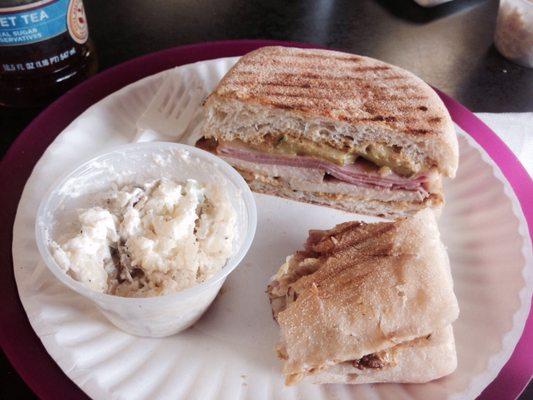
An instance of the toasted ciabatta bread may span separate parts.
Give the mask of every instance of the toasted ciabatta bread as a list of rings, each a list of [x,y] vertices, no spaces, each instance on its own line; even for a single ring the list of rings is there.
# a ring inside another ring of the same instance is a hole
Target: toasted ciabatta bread
[[[313,383],[341,383],[356,384],[385,382],[406,383],[424,383],[452,373],[457,368],[457,358],[452,325],[448,326],[429,335],[399,344],[380,353],[378,358],[369,360],[366,365],[361,363],[347,362],[334,365],[317,374],[305,378]],[[377,361],[382,359],[394,361],[389,363]]]
[[[288,385],[307,377],[316,382],[345,382],[354,383],[392,381],[399,382],[423,382],[438,378],[451,372],[455,367],[455,350],[450,325],[458,316],[458,305],[454,293],[448,258],[440,238],[435,218],[431,210],[424,210],[412,217],[390,222],[367,224],[359,222],[347,222],[327,231],[311,231],[304,250],[294,253],[280,269],[268,287],[274,318],[278,321],[282,334],[277,354],[284,360],[283,371]],[[418,360],[424,360],[424,364],[414,373],[411,366]]]
[[[370,214],[395,215],[414,212],[428,206],[438,206],[443,202],[440,183],[435,184],[435,179],[441,175],[453,177],[457,168],[458,158],[457,141],[450,116],[436,93],[420,79],[403,69],[369,58],[335,51],[278,47],[265,47],[244,55],[226,75],[205,102],[207,116],[202,130],[204,138],[212,140],[209,147],[233,165],[235,160],[266,166],[287,163],[286,155],[298,158],[287,161],[293,168],[318,170],[329,180],[330,192],[337,183],[346,183],[346,167],[364,159],[375,166],[375,170],[352,171],[348,181],[354,186],[403,191],[408,198],[415,191],[408,179],[418,179],[420,196],[400,201],[376,199],[369,192],[367,197],[345,197],[338,203],[318,187],[305,187],[306,179],[301,180],[298,188],[294,188],[287,176],[276,174],[268,167],[260,173],[247,166],[241,166],[240,170],[255,190],[310,202],[331,205],[350,211],[363,211],[368,208]],[[328,165],[311,163],[310,157],[342,166],[343,170],[328,169]],[[270,183],[273,179],[281,181],[286,188]],[[268,159],[267,154],[282,156]],[[372,179],[364,179],[367,173],[371,173]],[[255,178],[262,182],[253,185]]]

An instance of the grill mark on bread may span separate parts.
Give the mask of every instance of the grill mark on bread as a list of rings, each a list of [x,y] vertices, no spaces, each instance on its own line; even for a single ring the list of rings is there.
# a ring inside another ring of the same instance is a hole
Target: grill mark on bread
[[[386,259],[396,253],[396,238],[406,218],[401,218],[394,223],[388,222],[369,224],[357,221],[340,224],[329,230],[310,230],[304,251],[295,252],[289,274],[285,275],[285,279],[292,278],[286,281],[298,294],[303,289],[311,285],[316,288],[313,294],[323,297],[320,292],[338,293],[345,290],[345,296],[350,297],[349,292],[364,276],[373,273],[373,265],[379,263],[379,259]],[[299,264],[309,257],[314,258],[313,268],[305,273],[292,275],[300,269],[305,268],[307,264]],[[402,254],[397,254],[398,260],[415,256],[407,253]],[[296,281],[302,278],[306,283],[301,287]],[[336,287],[334,292],[325,288],[332,285]],[[355,261],[359,267],[355,270],[353,269]],[[402,272],[401,267],[399,271],[395,269],[393,273]]]
[[[307,104],[303,103],[295,102],[292,104],[288,104],[280,99],[281,100],[276,100],[272,99],[267,102],[267,103],[279,108],[283,109],[292,110],[299,110],[303,111],[308,110],[312,107],[316,105],[317,102],[312,102],[315,104]],[[312,99],[309,100],[312,101]]]
[[[354,289],[374,274],[374,265],[390,261],[390,256],[367,256],[356,251],[352,248],[342,253],[345,257],[341,257],[341,253],[336,253],[324,261],[315,273],[303,277],[299,280],[293,283],[293,287],[299,294],[297,302],[305,307],[305,302],[311,297],[318,297],[322,300],[335,297],[342,298],[342,301],[351,304],[357,303],[360,298],[354,293]],[[403,263],[408,259],[416,256],[403,254],[397,257],[399,263]],[[396,268],[391,268],[391,272],[395,272]],[[314,286],[318,290],[309,290]],[[358,260],[354,264],[354,259]]]
[[[414,118],[404,118],[400,115],[384,116],[370,116],[360,117],[344,115],[343,114],[335,116],[339,119],[344,121],[353,123],[360,122],[376,122],[393,123],[397,122],[399,124],[405,129],[410,131],[419,130],[419,131],[426,130],[421,127],[416,128],[418,123],[418,126],[424,122]]]
[[[357,119],[360,121],[378,121],[393,122],[397,120],[397,117],[393,116],[386,116],[378,115],[373,117],[367,118],[363,118]]]
[[[276,72],[269,76],[271,78],[287,79],[294,78],[324,79],[331,79],[336,77],[334,76],[322,75],[318,73],[314,72],[306,71],[302,71],[294,72],[287,71],[283,72]],[[259,78],[254,70],[246,71],[248,70],[243,70],[238,73],[245,75],[250,75]],[[245,84],[255,82],[258,80],[254,79],[249,81],[243,81]],[[342,78],[348,79],[352,79],[354,76],[346,76],[346,75]]]
[[[293,79],[289,78],[284,80],[274,80],[266,81],[256,80],[231,82],[231,85],[239,88],[246,87],[250,89],[261,86],[267,87],[274,86],[293,88],[303,88],[307,89],[311,88],[314,90],[318,89],[341,90],[352,92],[353,90],[353,80],[346,80],[343,84],[342,79],[338,80],[332,77],[330,81],[326,80],[312,78],[298,79]]]
[[[338,226],[328,231],[310,231],[309,236],[311,242],[306,243],[306,249],[320,255],[329,255],[334,252],[353,246],[358,246],[382,236],[387,233],[392,232],[395,228],[392,224],[386,223],[368,224],[361,222],[349,222]],[[372,255],[380,254],[381,250],[376,253]],[[316,240],[321,233],[320,239]]]
[[[275,82],[257,82],[252,86],[248,86],[249,96],[268,99],[271,96],[301,97],[302,99],[311,98],[317,98],[321,99],[325,98],[339,102],[354,101],[359,103],[360,99],[353,96],[353,88],[346,87],[342,85],[331,86],[322,84],[315,85],[311,82],[287,82],[283,83]],[[388,101],[388,107],[396,106],[408,99],[427,99],[422,96],[409,96],[401,91],[390,91],[388,95],[378,88],[366,87],[360,89],[366,89],[371,96],[373,102]],[[222,95],[227,97],[239,89],[233,89]],[[349,108],[349,102],[345,107]],[[356,110],[360,112],[360,107]]]
[[[268,85],[268,88],[261,92],[261,97],[266,100],[270,98],[283,97],[306,100],[307,99],[315,99],[321,101],[329,101],[334,102],[340,100],[351,100],[350,91],[348,90],[337,90],[332,92],[327,90],[324,88],[311,88],[300,86],[290,86],[293,90],[286,90],[288,86],[276,84],[278,85]],[[406,122],[409,120],[416,120],[411,117],[404,117],[400,114],[383,116],[379,115],[367,118],[370,121],[382,121],[391,122],[399,120]],[[398,100],[391,101],[390,108],[395,109],[399,99],[403,99],[405,96],[398,96]],[[360,108],[357,108],[346,106],[347,111],[351,111],[355,114],[360,113]],[[379,93],[376,93],[375,101],[379,101],[383,97],[379,97]],[[357,117],[353,117],[354,121],[367,119],[361,119]],[[367,110],[368,113],[372,114],[376,111],[371,112]],[[255,89],[251,89],[253,93]],[[322,92],[323,89],[325,93]]]
[[[359,62],[363,61],[363,58],[359,56],[353,55],[349,55],[347,54],[346,56],[336,55],[332,55],[328,56],[328,59],[353,62]],[[318,60],[322,60],[325,58],[322,56],[317,55],[313,54],[301,53],[296,56],[298,58],[316,59]],[[279,55],[279,54],[275,56],[278,57],[284,57],[291,58],[295,56],[291,56]]]
[[[350,222],[342,223],[329,230],[310,230],[309,233],[308,239],[306,243],[306,250],[312,251],[317,253],[321,252],[320,244],[326,240],[330,240],[332,236],[341,235],[346,232],[348,232],[361,226],[364,223],[357,221],[352,221]]]
[[[413,118],[405,118],[400,114],[395,114],[397,115],[392,115],[384,116],[380,115],[369,117],[354,118],[353,120],[355,121],[366,122],[377,122],[381,121],[386,122],[400,122],[403,124],[407,125],[413,123],[419,122],[417,119]]]
[[[255,93],[262,98],[267,99],[273,96],[282,96],[294,98],[311,99],[325,99],[335,101],[349,100],[353,98],[353,89],[341,86],[333,87],[327,86],[323,87],[319,86],[315,86],[310,82],[282,82],[275,81],[263,82],[259,81],[257,82],[248,82],[254,86],[249,86],[250,93]],[[390,92],[387,94],[382,94],[383,90],[379,90],[379,87],[369,85],[365,85],[362,89],[375,89],[369,92],[373,94],[372,101],[375,103],[382,101],[389,101],[389,108],[394,108],[394,106],[403,101],[410,100],[427,100],[427,96],[408,96],[404,93],[404,89],[408,87],[414,89],[414,86],[392,87],[386,88]],[[249,83],[240,81],[233,84],[240,86],[245,86]],[[315,93],[318,91],[323,91],[326,93]],[[294,89],[302,89],[299,91],[294,91]],[[264,86],[264,90],[259,88]],[[292,91],[287,89],[293,89]]]
[[[299,73],[317,73],[314,71],[320,71],[315,64],[307,62],[302,62],[297,59],[290,59],[286,62],[279,60],[271,60],[270,62],[250,61],[244,63],[239,66],[242,68],[263,68],[266,66],[285,67],[292,68],[297,67],[302,69]],[[350,66],[345,68],[346,71],[350,71],[356,73],[361,73],[363,72],[368,73],[384,71],[390,71],[391,67],[384,65],[369,65],[367,66]],[[239,73],[243,72],[240,69]]]
[[[297,54],[285,54],[280,52],[276,53],[272,53],[268,55],[262,56],[267,60],[273,62],[280,59],[316,59],[322,61],[325,59],[323,56],[311,53],[306,52],[302,48],[302,51]],[[353,54],[347,53],[338,53],[334,54],[329,54],[326,60],[356,61],[363,61],[364,57]]]
[[[236,87],[230,90],[234,92],[241,88],[245,87],[252,92],[257,91],[260,96],[267,97],[270,95],[286,95],[290,94],[296,98],[294,93],[281,91],[284,89],[301,89],[306,93],[301,93],[300,96],[305,98],[312,97],[322,98],[326,96],[329,98],[335,98],[337,101],[352,98],[356,98],[353,94],[353,86],[340,84],[332,79],[333,86],[330,82],[322,80],[318,83],[301,80],[295,80],[295,82],[279,81],[242,81],[232,82],[231,85]],[[411,85],[398,87],[380,87],[376,85],[367,84],[359,86],[359,89],[367,89],[369,93],[373,93],[372,102],[385,101],[403,101],[407,99],[412,100],[427,100],[427,97],[419,95],[413,96],[405,94],[405,89],[409,88],[413,90],[417,88]],[[330,93],[320,95],[312,94],[318,90],[323,90]],[[282,90],[277,92],[272,90],[275,87]],[[349,94],[349,96],[339,97],[340,94]],[[415,110],[409,106],[408,110]],[[259,91],[260,87],[266,88]],[[385,95],[381,92],[389,92]]]
[[[285,86],[282,87],[278,86],[277,88],[273,88],[265,90],[262,94],[266,97],[270,97],[274,98],[279,97],[285,97],[304,100],[309,99],[317,100],[322,101],[329,101],[333,102],[341,98],[346,100],[350,97],[340,97],[335,94],[343,95],[341,92],[329,93],[325,93],[321,94],[316,92],[317,88],[307,93],[306,90],[308,88],[300,87],[294,87],[292,91],[287,91]]]
[[[281,79],[289,77],[307,78],[312,79],[321,79],[321,78],[320,74],[310,72],[294,73],[290,73],[286,72],[284,73],[280,73],[275,75],[279,75]],[[332,79],[329,77],[322,77],[322,79]]]
[[[406,90],[416,90],[416,86],[412,85],[381,85],[378,83],[370,83],[366,82],[365,84],[359,85],[359,89],[371,89],[372,92],[390,91],[394,93],[398,92],[404,94]]]
[[[272,85],[292,86],[301,83],[311,84],[315,86],[319,85],[323,87],[332,89],[339,88],[349,88],[353,90],[353,83],[360,83],[359,87],[366,88],[377,87],[376,83],[372,84],[368,84],[368,79],[347,75],[322,75],[309,72],[291,73],[279,72],[265,80],[259,76],[254,79],[247,80],[240,76],[238,80],[232,80],[228,82],[229,84],[242,87],[247,87],[260,84],[265,86]],[[390,89],[393,87],[383,85],[383,89]],[[409,85],[414,88],[416,86]]]
[[[415,100],[427,100],[427,98],[428,97],[419,95],[415,96],[406,96],[405,94],[401,95],[397,95],[393,94],[392,95],[388,95],[381,98],[378,98],[374,100],[394,101],[398,101]]]
[[[399,105],[396,110],[403,113],[416,112],[416,110],[419,110],[419,107],[423,107],[427,109],[425,106],[411,106]]]
[[[371,274],[371,271],[361,271],[361,274],[354,275],[352,270],[353,264],[351,261],[343,260],[342,264],[338,263],[331,270],[331,274],[325,274],[322,276],[318,276],[313,281],[319,290],[320,296],[322,298],[334,297],[338,292],[350,293],[355,285],[358,285],[360,281]],[[333,286],[334,290],[326,289]],[[349,302],[349,296],[344,301]],[[340,279],[336,282],[336,278]]]
[[[367,66],[365,67],[359,67],[349,68],[354,72],[367,72],[372,71],[370,72],[379,71],[389,71],[391,68],[388,66]]]
[[[283,90],[267,90],[263,93],[267,96],[278,97],[284,97],[309,99],[313,99],[328,100],[332,99],[332,96],[323,96],[315,94],[308,94],[304,95],[300,93],[283,91]]]
[[[218,96],[246,101],[250,100],[284,110],[310,113],[349,123],[382,124],[394,130],[399,130],[413,136],[431,134],[439,135],[447,129],[447,122],[434,100],[435,94],[416,77],[394,66],[361,56],[316,50],[290,49],[272,47],[257,51],[243,57],[223,80],[215,92]],[[372,105],[373,110],[369,107],[365,110],[364,103]]]
[[[392,75],[388,76],[382,77],[380,79],[388,81],[399,80],[405,80],[405,76],[399,75]]]
[[[299,97],[296,93],[283,89],[302,89],[300,96],[306,98],[322,98],[326,97],[337,101],[341,101],[354,98],[354,78],[347,76],[325,76],[321,77],[317,74],[289,74],[281,73],[278,79],[276,74],[273,79],[265,80],[258,79],[250,80],[240,80],[231,82],[232,86],[247,88],[253,93],[257,93],[265,97],[272,95],[286,95],[290,97]],[[416,90],[416,85],[406,84],[394,86],[381,86],[375,83],[370,83],[365,79],[358,85],[359,89],[364,89],[373,94],[374,101],[385,100],[400,100],[406,97],[406,91],[412,90]],[[382,96],[382,92],[388,92],[390,99]],[[316,91],[321,91],[321,94],[315,94]],[[415,96],[409,96],[409,98],[419,98]],[[423,95],[419,99],[427,99]],[[271,90],[275,88],[279,90]]]
[[[272,67],[276,67],[279,71],[279,68],[293,68],[297,67],[303,72],[311,72],[319,71],[316,65],[311,62],[306,62],[305,60],[291,59],[286,60],[288,61],[276,60],[260,60],[248,61],[240,65],[241,68],[250,68],[254,69],[257,68]],[[333,65],[334,61],[327,64]]]
[[[400,91],[404,90],[408,90],[412,89],[415,90],[417,89],[415,85],[408,85],[404,84],[402,85],[398,85],[391,87],[394,89]]]
[[[355,304],[362,299],[354,292],[354,288],[356,288],[374,274],[374,269],[376,265],[388,264],[390,273],[397,274],[399,269],[403,269],[403,265],[411,259],[415,258],[417,255],[409,254],[401,254],[395,255],[396,262],[392,262],[390,254],[380,255],[374,256],[363,253],[352,247],[324,258],[317,270],[312,274],[304,276],[292,284],[293,287],[299,294],[297,302],[305,308],[305,302],[311,297],[318,297],[322,300],[335,297],[349,304]],[[312,286],[317,290],[310,290]],[[381,246],[386,246],[385,242]],[[393,265],[398,263],[398,267]],[[391,242],[388,247],[392,246]]]

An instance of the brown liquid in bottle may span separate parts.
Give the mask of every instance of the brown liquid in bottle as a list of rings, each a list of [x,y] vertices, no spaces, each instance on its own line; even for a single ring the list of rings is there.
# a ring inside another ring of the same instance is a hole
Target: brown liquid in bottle
[[[18,107],[39,106],[47,103],[97,71],[97,62],[92,42],[88,39],[88,29],[82,0],[0,0],[0,105]]]

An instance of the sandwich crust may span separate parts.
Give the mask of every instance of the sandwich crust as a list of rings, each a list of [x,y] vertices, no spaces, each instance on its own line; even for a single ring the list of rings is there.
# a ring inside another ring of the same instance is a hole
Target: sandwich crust
[[[282,340],[278,349],[285,359],[283,370],[288,384],[294,383],[307,376],[318,374],[338,364],[389,349],[395,346],[433,333],[450,325],[458,316],[458,305],[454,293],[448,258],[440,238],[435,218],[431,210],[426,209],[412,217],[390,222],[371,224],[350,222],[339,225],[328,231],[311,231],[305,249],[292,256],[280,270],[268,288],[274,315],[280,326]]]
[[[358,368],[354,362],[346,362],[335,365],[315,375],[311,375],[305,379],[314,383],[337,383],[354,384],[388,382],[407,383],[425,383],[452,373],[457,368],[457,357],[452,326],[450,325],[432,334],[400,344],[386,351],[388,358],[393,361],[377,368]]]
[[[367,143],[386,144],[401,149],[403,159],[411,159],[415,163],[424,163],[426,168],[436,167],[442,174],[454,177],[458,161],[458,147],[452,121],[440,98],[426,83],[411,73],[398,67],[367,57],[327,50],[290,48],[277,46],[260,48],[242,57],[225,76],[207,100],[208,116],[204,129],[204,135],[232,140],[236,138],[248,142],[261,141],[263,133],[280,133],[327,144],[340,149],[363,146]]]
[[[428,207],[438,216],[444,203],[441,194],[432,194],[421,200],[413,200],[410,192],[396,190],[390,191],[367,189],[362,190],[355,187],[351,194],[339,193],[316,192],[294,188],[284,181],[268,177],[250,177],[247,173],[237,169],[248,183],[252,191],[307,203],[325,206],[357,214],[378,216],[389,219],[394,219],[412,215]],[[381,199],[378,197],[385,197],[390,193],[390,199]]]

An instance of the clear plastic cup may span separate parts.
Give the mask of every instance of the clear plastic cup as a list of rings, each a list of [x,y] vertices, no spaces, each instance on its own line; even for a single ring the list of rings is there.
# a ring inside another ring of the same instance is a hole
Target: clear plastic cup
[[[495,37],[495,45],[499,52],[508,59],[518,64],[531,68],[533,67],[533,0],[500,0],[498,15],[496,24]]]
[[[37,213],[36,224],[36,240],[41,255],[47,266],[56,278],[66,286],[95,303],[104,315],[117,327],[130,334],[148,337],[162,337],[174,334],[188,327],[198,320],[214,299],[226,278],[237,266],[248,251],[255,233],[257,220],[255,203],[251,192],[243,178],[228,164],[221,159],[207,152],[187,145],[165,142],[152,142],[125,145],[100,155],[86,162],[57,182],[42,201]],[[215,183],[223,186],[237,214],[236,231],[232,254],[224,267],[213,276],[204,282],[176,293],[157,297],[141,298],[126,298],[98,292],[90,289],[72,278],[59,267],[50,251],[50,241],[55,239],[76,220],[76,209],[90,207],[103,198],[103,193],[113,185],[136,184],[164,177],[180,181],[191,178],[203,183]]]

